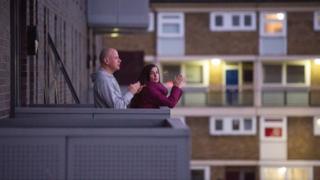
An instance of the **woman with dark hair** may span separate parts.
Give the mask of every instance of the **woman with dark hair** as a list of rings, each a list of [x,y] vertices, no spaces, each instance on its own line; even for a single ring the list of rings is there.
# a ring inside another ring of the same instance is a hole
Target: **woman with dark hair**
[[[144,86],[140,93],[136,94],[131,101],[130,108],[158,108],[161,106],[166,106],[172,108],[176,105],[182,95],[182,91],[181,87],[183,83],[183,78],[181,75],[177,75],[173,81],[173,86],[169,96],[167,96],[168,92],[165,86],[160,83],[160,77],[159,70],[157,66],[153,64],[149,64],[144,67],[140,75],[139,79],[138,79],[142,86]]]

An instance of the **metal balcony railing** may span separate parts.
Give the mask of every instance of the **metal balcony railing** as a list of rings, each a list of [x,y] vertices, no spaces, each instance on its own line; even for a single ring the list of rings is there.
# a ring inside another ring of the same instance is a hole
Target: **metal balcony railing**
[[[230,106],[253,106],[254,102],[254,98],[253,89],[252,87],[244,87],[238,88],[240,87],[226,86],[228,87],[210,88],[186,88],[184,89],[184,93],[182,98],[178,105],[180,106],[187,107],[209,107]]]
[[[38,107],[26,108],[17,108],[16,114],[17,118],[0,121],[0,164],[4,166],[0,170],[0,179],[64,180],[110,179],[133,180],[157,180],[161,179],[170,180],[190,180],[190,172],[189,165],[190,157],[189,130],[185,124],[178,120],[170,118],[170,109],[103,109],[80,107],[75,108],[47,107]]]
[[[265,87],[262,91],[262,105],[265,106],[278,106],[303,107],[307,107],[320,106],[320,90],[307,87],[297,88],[299,87],[282,87],[280,88],[272,88],[266,89]]]

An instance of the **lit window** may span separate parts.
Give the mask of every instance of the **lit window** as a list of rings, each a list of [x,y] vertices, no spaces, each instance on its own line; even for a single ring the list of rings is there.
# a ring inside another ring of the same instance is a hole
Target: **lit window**
[[[264,117],[266,118],[262,118],[261,123],[261,127],[260,125],[261,131],[260,129],[261,135],[261,139],[266,140],[276,141],[279,140],[286,140],[287,123],[286,118],[268,117]]]
[[[314,11],[314,29],[318,31],[320,30],[320,11],[316,11],[315,13]]]
[[[158,36],[161,37],[183,37],[184,35],[184,14],[182,13],[159,13],[158,16]]]
[[[316,117],[314,117],[314,134],[316,135],[320,135],[320,116]]]
[[[285,36],[286,34],[286,14],[283,12],[271,13],[263,12],[262,14],[261,12],[260,31],[261,29],[260,34],[263,36]]]
[[[256,18],[255,12],[212,12],[210,15],[210,30],[213,31],[254,31],[256,28],[256,22],[255,18]]]
[[[203,66],[201,65],[186,65],[186,80],[188,84],[196,84],[203,83]]]
[[[312,167],[265,167],[261,168],[261,173],[262,179],[269,179],[288,180],[308,180],[313,179],[313,172]]]

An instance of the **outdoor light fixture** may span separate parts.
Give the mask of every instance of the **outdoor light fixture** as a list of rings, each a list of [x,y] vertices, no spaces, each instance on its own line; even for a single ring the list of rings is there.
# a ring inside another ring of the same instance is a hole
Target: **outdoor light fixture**
[[[115,32],[119,32],[119,28],[113,28],[112,31]]]
[[[119,33],[111,33],[110,36],[111,38],[115,38],[119,37]]]
[[[220,65],[221,61],[221,59],[216,58],[212,58],[214,59],[211,59],[211,64],[216,65],[216,66]]]
[[[320,65],[320,58],[317,58],[314,60],[315,64]]]

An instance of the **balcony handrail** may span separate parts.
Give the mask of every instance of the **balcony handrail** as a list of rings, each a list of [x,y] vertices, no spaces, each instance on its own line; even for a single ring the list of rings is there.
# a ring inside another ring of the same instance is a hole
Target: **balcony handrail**
[[[77,95],[73,85],[67,72],[64,65],[62,60],[61,59],[56,47],[51,37],[50,33],[48,33],[49,46],[52,50],[55,57],[56,62],[58,66],[61,71],[69,89],[71,92],[73,98],[76,103],[76,104],[80,104],[80,101]]]

